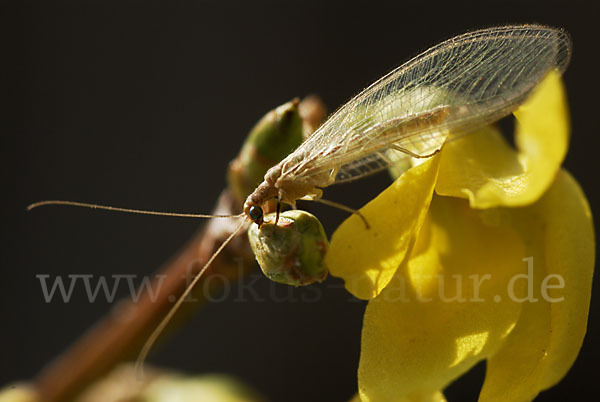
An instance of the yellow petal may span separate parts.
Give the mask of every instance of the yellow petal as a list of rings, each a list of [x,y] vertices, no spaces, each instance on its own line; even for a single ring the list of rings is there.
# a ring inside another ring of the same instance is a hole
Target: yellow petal
[[[427,391],[427,392],[415,393],[405,397],[400,398],[395,400],[397,402],[446,402],[446,399],[441,391]],[[349,402],[361,402],[360,394],[356,394]]]
[[[514,327],[519,317],[521,306],[506,298],[496,299],[495,295],[505,295],[506,284],[512,276],[525,270],[527,265],[523,263],[524,246],[517,232],[498,215],[503,211],[481,211],[470,209],[466,201],[455,198],[434,196],[430,209],[408,261],[403,264],[386,289],[368,304],[364,318],[359,369],[359,391],[363,401],[394,401],[411,394],[441,389],[482,359],[493,354]]]
[[[443,149],[438,182],[436,186],[436,193],[442,195],[468,198],[472,208],[489,208],[497,206],[524,206],[536,201],[551,185],[567,151],[569,134],[569,119],[565,91],[558,72],[551,72],[540,84],[529,98],[514,114],[517,120],[515,138],[519,153],[514,152],[503,139],[496,128],[487,127],[477,132],[447,143]]]
[[[412,394],[406,397],[396,400],[399,402],[446,402],[446,399],[441,391],[427,391],[427,392],[423,392]]]
[[[575,360],[585,335],[590,298],[595,254],[595,243],[591,213],[584,195],[575,180],[565,171],[561,171],[549,191],[534,205],[512,211],[514,225],[518,227],[527,244],[527,252],[532,258],[533,286],[535,302],[525,302],[519,322],[497,354],[489,359],[485,383],[480,397],[480,401],[531,400],[542,390],[550,387],[562,379]],[[549,275],[559,275],[565,288],[550,288],[545,296],[541,291],[542,284],[557,286],[561,284],[558,277]]]
[[[407,254],[422,223],[431,199],[439,165],[439,157],[435,156],[426,162],[407,171],[389,187],[360,210],[371,227],[367,229],[363,221],[356,215],[351,216],[341,224],[332,236],[330,247],[325,258],[325,263],[332,275],[343,278],[348,291],[358,298],[367,299],[374,297],[386,286]]]

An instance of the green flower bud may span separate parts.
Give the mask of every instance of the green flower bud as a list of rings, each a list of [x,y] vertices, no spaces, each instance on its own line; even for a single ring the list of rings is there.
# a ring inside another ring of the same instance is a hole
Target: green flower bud
[[[0,402],[36,402],[41,400],[32,387],[27,384],[16,384],[7,386],[3,389],[0,389]]]
[[[300,145],[304,139],[311,135],[322,122],[326,115],[326,110],[322,101],[314,94],[300,101],[295,99],[280,106],[269,112],[253,127],[245,141],[239,154],[230,164],[227,175],[228,183],[239,203],[243,203],[245,199],[262,181],[267,170],[280,161]]]
[[[299,101],[297,99],[284,104],[269,112],[256,124],[247,137],[239,154],[230,164],[227,175],[228,183],[238,201],[242,203],[249,194],[261,183],[266,172],[269,168],[276,164],[301,144],[303,140],[303,122],[298,111]]]
[[[306,285],[324,280],[328,274],[324,262],[324,258],[328,248],[328,241],[322,225],[315,216],[305,211],[297,210],[291,210],[280,213],[279,222],[275,225],[275,213],[267,215],[264,223],[260,227],[253,223],[248,230],[249,241],[256,258],[264,274],[273,281],[295,286]]]
[[[256,402],[267,400],[247,385],[232,377],[224,375],[214,374],[200,376],[166,375],[152,381],[149,386],[145,389],[138,401],[149,402],[174,401],[186,402],[191,401],[238,402]]]

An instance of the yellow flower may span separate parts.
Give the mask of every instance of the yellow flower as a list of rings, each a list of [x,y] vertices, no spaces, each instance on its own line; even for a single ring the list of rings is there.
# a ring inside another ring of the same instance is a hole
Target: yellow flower
[[[334,233],[326,260],[331,273],[344,279],[347,290],[357,297],[370,300],[364,316],[361,354],[358,373],[360,399],[364,401],[442,401],[444,387],[482,360],[487,360],[486,378],[480,394],[480,401],[532,400],[540,391],[555,385],[565,375],[577,356],[586,330],[595,253],[592,218],[585,196],[574,179],[560,167],[568,147],[569,127],[565,93],[558,73],[550,73],[524,105],[516,111],[515,151],[502,137],[497,128],[489,126],[476,133],[448,143],[440,154],[405,172],[387,189],[361,210],[371,225],[370,231],[357,216],[351,216]]]

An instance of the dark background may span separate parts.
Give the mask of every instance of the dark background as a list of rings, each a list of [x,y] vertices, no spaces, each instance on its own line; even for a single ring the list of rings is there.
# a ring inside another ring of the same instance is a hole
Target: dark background
[[[25,122],[3,150],[2,169],[9,181],[2,211],[2,246],[0,384],[32,377],[112,307],[104,301],[89,303],[80,285],[69,302],[44,303],[37,274],[149,275],[198,229],[198,221],[104,213],[72,208],[55,208],[25,213],[26,204],[42,199],[65,199],[160,210],[209,212],[224,184],[224,171],[250,127],[268,110],[294,97],[318,92],[332,111],[359,90],[430,45],[467,30],[507,23],[538,23],[567,28],[574,41],[573,58],[565,76],[571,108],[573,135],[565,166],[579,180],[596,214],[600,205],[597,185],[598,163],[598,10],[592,1],[581,7],[574,1],[525,3],[392,2],[388,4],[366,2],[357,7],[344,3],[309,2],[244,4],[208,2],[98,1],[28,2],[24,10]],[[352,301],[332,278],[318,288],[323,295],[319,303],[284,302],[236,303],[234,294],[222,303],[211,304],[151,356],[150,362],[195,373],[222,372],[236,375],[276,401],[345,401],[355,392],[363,303]],[[599,326],[597,293],[592,301],[588,333],[579,358],[565,379],[556,387],[540,395],[539,400],[567,400],[578,394],[596,395]],[[351,186],[332,188],[327,197],[359,207],[387,184],[387,177],[381,176]],[[448,400],[475,400],[484,375],[484,364],[449,388]],[[283,297],[291,290],[261,278],[255,284],[256,293],[268,299],[271,291]],[[326,208],[313,207],[331,231],[344,215]],[[292,290],[292,297],[313,296],[315,290]],[[121,286],[119,297],[128,292]]]

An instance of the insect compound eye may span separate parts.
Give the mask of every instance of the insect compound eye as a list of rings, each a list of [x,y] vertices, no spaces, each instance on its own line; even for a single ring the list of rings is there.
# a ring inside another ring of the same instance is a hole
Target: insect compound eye
[[[261,220],[263,216],[263,211],[261,207],[257,206],[251,206],[248,212],[249,216],[252,220],[256,222]]]

